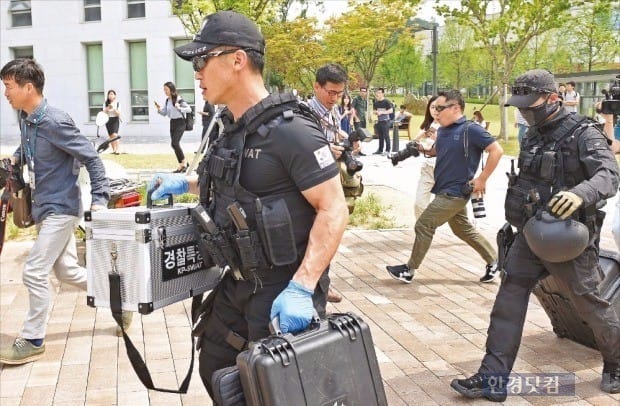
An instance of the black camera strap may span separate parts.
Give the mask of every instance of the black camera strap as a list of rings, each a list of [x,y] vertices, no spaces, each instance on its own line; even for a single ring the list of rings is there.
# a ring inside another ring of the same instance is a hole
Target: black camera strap
[[[4,188],[4,189],[0,198],[0,254],[1,254],[5,238],[6,222],[8,214],[10,207],[10,197],[11,193],[8,186],[8,180],[7,183]]]

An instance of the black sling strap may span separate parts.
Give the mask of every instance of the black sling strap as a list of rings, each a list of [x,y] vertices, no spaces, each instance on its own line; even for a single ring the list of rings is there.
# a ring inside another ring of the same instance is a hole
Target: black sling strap
[[[2,193],[0,200],[0,254],[1,254],[5,238],[6,224],[7,217],[10,209],[10,197],[11,193],[9,189],[8,182],[7,182]]]
[[[178,390],[159,388],[154,386],[149,370],[140,354],[125,331],[122,321],[121,286],[121,276],[117,273],[109,273],[110,293],[110,306],[113,317],[116,322],[121,329],[128,357],[135,372],[142,383],[146,388],[160,392],[186,394],[189,386],[193,369],[195,356],[194,355],[194,339],[190,331],[191,346],[191,360],[188,371],[183,381]],[[202,299],[202,295],[198,295],[193,297],[192,309],[197,306],[197,303]]]

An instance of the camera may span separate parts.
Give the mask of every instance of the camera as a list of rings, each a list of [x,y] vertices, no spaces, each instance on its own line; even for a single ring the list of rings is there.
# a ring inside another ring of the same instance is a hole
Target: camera
[[[404,160],[412,156],[417,158],[420,154],[419,150],[420,144],[416,141],[412,141],[407,143],[404,149],[398,151],[388,156],[390,160],[391,159],[393,166],[396,166],[399,162]]]
[[[345,139],[339,145],[345,148],[340,158],[345,164],[348,175],[352,175],[359,171],[363,168],[363,163],[352,156],[352,151],[351,142],[357,141],[359,139],[353,139],[349,140]]]
[[[25,187],[25,183],[19,166],[11,164],[10,158],[5,158],[0,160],[0,188],[6,187],[7,183],[11,182],[11,190],[14,192],[21,190]]]
[[[597,109],[597,113],[607,114],[620,115],[620,75],[617,75],[615,80],[611,84],[609,90],[603,89],[602,92],[606,99],[602,101],[600,112]]]

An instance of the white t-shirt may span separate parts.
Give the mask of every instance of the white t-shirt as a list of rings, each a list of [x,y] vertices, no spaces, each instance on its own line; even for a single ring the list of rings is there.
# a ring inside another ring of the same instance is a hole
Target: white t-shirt
[[[579,93],[574,90],[572,91],[567,91],[564,96],[564,102],[571,101],[575,101],[579,102],[580,98],[580,97]],[[563,104],[567,111],[572,112],[578,112],[578,104],[574,106],[567,106],[566,103]]]

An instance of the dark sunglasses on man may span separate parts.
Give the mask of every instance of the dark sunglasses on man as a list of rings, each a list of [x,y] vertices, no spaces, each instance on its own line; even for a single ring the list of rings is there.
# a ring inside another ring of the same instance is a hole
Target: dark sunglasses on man
[[[201,71],[206,65],[209,58],[216,57],[227,54],[231,54],[239,50],[247,51],[245,52],[252,50],[249,48],[234,48],[236,49],[221,50],[209,52],[205,54],[193,57],[191,61],[192,61],[192,66],[195,72]]]

